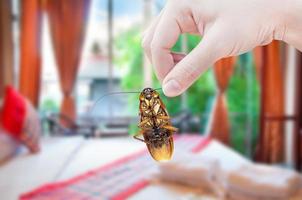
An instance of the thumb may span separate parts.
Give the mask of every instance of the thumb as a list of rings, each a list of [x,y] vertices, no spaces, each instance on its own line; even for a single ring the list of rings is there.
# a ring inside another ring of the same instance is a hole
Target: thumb
[[[222,51],[223,50],[218,47],[223,45],[219,45],[219,37],[220,39],[219,31],[215,31],[212,29],[205,35],[200,43],[186,56],[178,63],[175,66],[166,76],[163,81],[163,91],[165,95],[170,97],[177,96],[184,92],[188,87],[192,85],[199,76],[203,73],[215,62],[219,59]]]

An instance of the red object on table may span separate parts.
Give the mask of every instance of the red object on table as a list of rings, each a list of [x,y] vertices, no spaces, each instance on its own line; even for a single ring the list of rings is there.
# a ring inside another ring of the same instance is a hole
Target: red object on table
[[[7,132],[9,134],[15,138],[20,139],[22,132],[25,120],[26,112],[26,103],[25,98],[16,91],[13,87],[9,86],[6,88],[5,95],[1,116],[1,120],[2,126]]]

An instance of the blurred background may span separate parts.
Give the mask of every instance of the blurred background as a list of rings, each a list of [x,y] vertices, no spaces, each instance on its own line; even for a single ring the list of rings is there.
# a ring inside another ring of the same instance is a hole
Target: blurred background
[[[128,94],[109,96],[103,99],[92,107],[99,97],[110,92],[123,91],[140,91],[145,87],[159,88],[160,84],[155,76],[149,63],[144,57],[141,42],[142,33],[153,18],[158,14],[165,4],[164,0],[133,0],[129,2],[118,0],[113,0],[110,8],[108,2],[103,0],[92,0],[87,25],[87,30],[79,65],[79,69],[73,91],[76,103],[77,118],[90,117],[98,118],[101,124],[103,120],[128,118],[133,119],[129,125],[131,135],[137,132],[136,128],[138,113],[138,94]],[[258,130],[259,106],[259,83],[256,78],[253,58],[251,52],[239,57],[235,64],[235,69],[226,92],[226,97],[228,101],[229,117],[232,125],[231,144],[243,154],[250,154],[255,145],[255,140]],[[215,98],[217,88],[213,71],[209,70],[182,96],[168,99],[162,95],[164,101],[171,116],[177,120],[182,132],[205,133]],[[42,49],[42,74],[39,110],[42,116],[59,112],[62,99],[62,94],[52,46],[48,19],[44,15],[41,41]],[[179,52],[189,52],[201,41],[201,36],[182,35],[173,50]],[[183,117],[186,121],[181,120]]]
[[[127,152],[116,141],[130,141],[129,137],[138,132],[137,124],[139,120],[139,94],[127,93],[135,91],[140,92],[146,87],[161,88],[160,84],[153,72],[152,66],[145,56],[141,47],[142,33],[163,8],[166,0],[78,0],[74,1],[38,0],[2,0],[0,4],[0,94],[2,109],[1,120],[1,130],[14,142],[5,143],[9,150],[1,151],[10,153],[1,157],[5,167],[20,151],[19,143],[25,144],[31,152],[38,152],[41,146],[42,151],[48,152],[48,138],[63,138],[71,142],[76,137],[109,142],[102,146],[113,150],[103,154],[113,159],[104,158],[103,162],[92,165],[104,164],[131,151],[130,144],[136,147],[131,138]],[[302,141],[301,136],[302,121],[301,64],[301,54],[291,47],[281,42],[275,41],[268,45],[239,56],[220,60],[207,71],[182,95],[172,98],[166,98],[160,89],[161,97],[169,112],[174,126],[179,128],[179,135],[188,135],[214,139],[248,160],[277,165],[287,168],[301,170]],[[182,34],[171,51],[188,53],[202,40],[202,36]],[[79,159],[82,170],[62,176],[66,166],[57,173],[55,177],[68,178],[91,168],[83,166]],[[9,115],[8,102],[20,102],[11,104],[16,108]],[[110,96],[101,97],[111,92],[126,92]],[[89,159],[82,162],[93,162],[93,154],[88,154]],[[75,145],[73,156],[82,147]],[[14,88],[14,92],[9,92],[8,86]],[[23,103],[27,112],[21,112]],[[67,155],[65,165],[71,159]],[[17,96],[7,98],[12,93]],[[20,128],[15,129],[18,123]]]

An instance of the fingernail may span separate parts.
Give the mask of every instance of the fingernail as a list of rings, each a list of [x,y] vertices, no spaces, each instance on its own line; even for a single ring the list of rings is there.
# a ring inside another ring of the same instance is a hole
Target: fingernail
[[[170,96],[175,96],[179,95],[180,91],[181,93],[181,88],[179,83],[176,80],[172,79],[170,80],[166,83],[165,83],[163,87],[163,93],[164,91],[165,95]]]

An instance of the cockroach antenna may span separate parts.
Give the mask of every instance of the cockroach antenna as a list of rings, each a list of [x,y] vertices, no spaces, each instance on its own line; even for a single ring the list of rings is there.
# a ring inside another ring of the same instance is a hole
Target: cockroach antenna
[[[93,104],[90,110],[90,112],[92,112],[96,105],[103,99],[108,96],[123,94],[136,94],[141,92],[137,91],[130,91],[128,92],[115,92],[107,93],[98,98]]]
[[[140,91],[128,91],[124,92],[115,92],[107,93],[103,95],[96,100],[92,106],[90,110],[90,112],[92,112],[96,105],[104,98],[108,96],[123,94],[137,94],[142,92]],[[153,89],[156,90],[160,90],[163,88],[155,88],[157,89]]]

